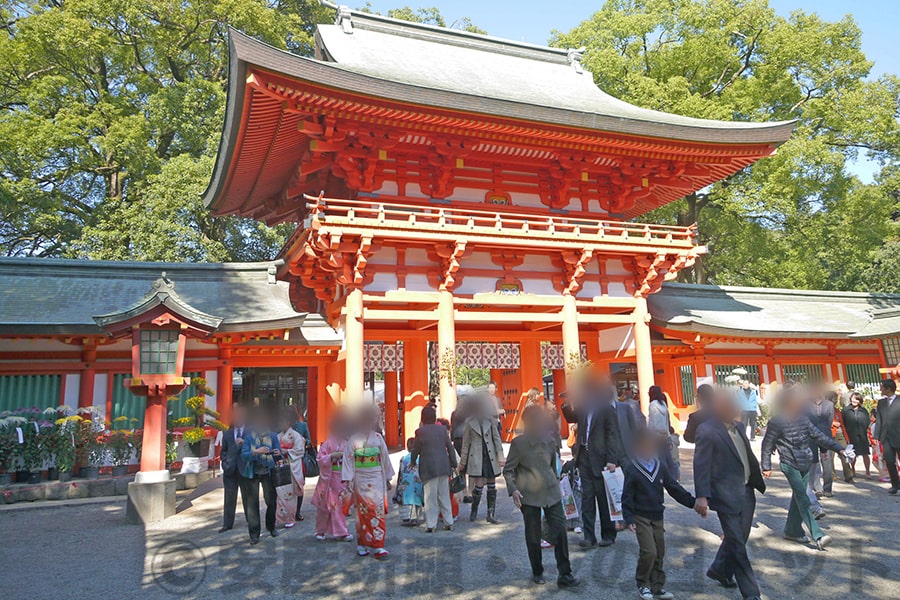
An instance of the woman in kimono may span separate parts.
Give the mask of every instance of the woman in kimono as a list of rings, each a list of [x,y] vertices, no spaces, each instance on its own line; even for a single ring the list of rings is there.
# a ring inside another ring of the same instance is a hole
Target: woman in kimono
[[[390,553],[385,549],[386,523],[386,516],[388,505],[388,496],[394,472],[384,438],[374,429],[378,426],[379,414],[377,407],[371,406],[360,411],[357,432],[348,439],[344,452],[343,461],[342,480],[349,482],[357,512],[357,551],[359,556],[367,556],[374,550],[374,558],[382,560],[387,559]]]
[[[342,479],[343,458],[346,442],[346,433],[348,429],[345,415],[338,411],[332,418],[329,424],[329,436],[319,449],[317,459],[320,469],[320,473],[312,501],[317,510],[316,515],[315,534],[316,540],[323,541],[330,535],[336,540],[348,542],[355,538],[347,531],[346,515],[344,504],[349,494],[346,483]]]
[[[286,409],[290,412],[282,412],[279,421],[280,431],[278,435],[279,444],[282,450],[282,454],[289,462],[292,476],[290,484],[276,488],[277,498],[276,524],[288,528],[293,527],[296,521],[303,520],[300,510],[303,501],[304,479],[302,459],[305,453],[305,438],[292,427],[294,420],[294,413],[293,409]]]

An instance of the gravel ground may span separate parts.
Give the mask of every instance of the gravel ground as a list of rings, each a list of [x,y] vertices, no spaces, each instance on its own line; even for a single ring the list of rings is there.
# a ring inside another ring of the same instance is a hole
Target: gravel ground
[[[575,591],[559,591],[553,583],[555,572],[552,550],[544,553],[549,585],[537,587],[530,583],[521,518],[502,489],[498,508],[499,524],[461,522],[454,531],[432,533],[400,527],[396,510],[388,518],[388,545],[393,557],[387,562],[356,558],[353,544],[313,540],[314,508],[307,503],[302,511],[307,520],[275,539],[264,537],[259,545],[250,547],[240,509],[234,531],[219,534],[222,492],[218,478],[191,493],[180,495],[178,515],[146,529],[124,524],[124,501],[19,508],[0,512],[0,598],[266,598],[482,598],[487,592],[496,597],[636,598],[633,575],[638,547],[633,535],[623,532],[614,546],[585,553],[576,549],[578,537],[570,534],[573,566],[583,585]],[[766,599],[900,598],[900,498],[887,496],[885,484],[862,480],[855,484],[835,483],[835,497],[824,501],[829,514],[821,524],[836,541],[825,553],[780,538],[790,492],[778,470],[770,480],[770,491],[760,500],[750,546],[751,557]],[[740,597],[736,591],[719,588],[705,579],[704,572],[718,545],[718,523],[714,517],[704,520],[670,500],[667,512],[667,588],[680,598],[715,599]],[[691,449],[681,450],[689,489]]]

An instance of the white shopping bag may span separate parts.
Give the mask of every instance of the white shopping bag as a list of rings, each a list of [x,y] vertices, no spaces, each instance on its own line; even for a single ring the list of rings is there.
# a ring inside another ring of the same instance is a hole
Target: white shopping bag
[[[560,487],[562,498],[562,503],[565,513],[566,519],[575,519],[579,518],[579,511],[571,485],[568,477],[564,476],[560,481]]]
[[[623,521],[622,508],[622,495],[624,483],[624,474],[622,468],[618,467],[613,471],[604,470],[603,475],[605,486],[607,499],[611,520],[616,521]]]

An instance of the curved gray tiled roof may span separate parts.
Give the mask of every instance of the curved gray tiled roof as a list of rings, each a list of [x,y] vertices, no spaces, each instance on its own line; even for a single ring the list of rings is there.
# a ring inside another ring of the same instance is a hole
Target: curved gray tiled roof
[[[525,43],[450,29],[408,22],[349,10],[349,26],[339,15],[337,25],[317,25],[316,40],[319,53],[338,68],[375,78],[421,88],[471,96],[471,110],[501,115],[507,113],[492,110],[490,99],[534,106],[530,119],[606,131],[706,142],[735,143],[782,143],[788,138],[794,121],[757,123],[699,119],[637,107],[607,94],[594,83],[592,74],[573,62],[581,59],[579,52]]]
[[[737,336],[753,333],[751,337],[791,338],[842,337],[874,338],[900,334],[900,295],[736,287],[726,287],[667,283],[647,300],[654,323],[674,330]]]
[[[181,301],[197,311],[223,319],[218,331],[256,331],[270,329],[297,329],[307,343],[341,343],[336,333],[318,314],[297,313],[292,307],[288,293],[289,283],[274,280],[274,271],[281,262],[239,263],[165,263],[16,258],[0,258],[0,334],[101,334],[94,317],[128,310],[147,297],[153,283],[165,271]]]

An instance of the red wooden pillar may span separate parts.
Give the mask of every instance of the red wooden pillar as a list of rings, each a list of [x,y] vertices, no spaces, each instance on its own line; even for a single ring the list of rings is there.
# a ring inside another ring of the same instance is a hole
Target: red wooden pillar
[[[84,408],[92,406],[93,402],[93,393],[95,381],[95,372],[94,363],[96,360],[96,348],[92,347],[85,347],[82,352],[82,360],[84,368],[80,373],[78,404],[78,408]]]
[[[142,452],[140,470],[145,473],[166,470],[165,462],[166,440],[165,432],[166,428],[167,404],[167,397],[163,395],[147,396],[147,407],[145,413]]]
[[[227,425],[231,425],[232,416],[233,394],[233,367],[231,363],[231,348],[225,347],[219,348],[219,358],[221,362],[217,368],[216,410],[220,413],[220,420]]]
[[[315,367],[309,367],[308,372],[308,404],[307,419],[311,434],[315,442],[320,444],[328,438],[328,427],[331,413],[335,403],[329,393],[329,365]],[[333,372],[335,367],[330,367]]]
[[[513,437],[515,431],[519,428],[521,414],[526,402],[529,390],[534,387],[543,390],[542,367],[540,348],[540,340],[534,339],[520,340],[520,366],[518,372],[520,382],[518,402],[513,415],[507,419],[508,431],[503,432],[507,441]]]
[[[564,399],[559,396],[566,390],[566,373],[564,369],[557,369],[552,372],[554,387],[554,401],[557,408],[559,410],[564,402]],[[565,419],[561,418],[560,421],[560,434],[564,437],[568,437],[568,424]]]
[[[412,436],[419,426],[421,418],[421,409],[428,403],[428,370],[427,341],[420,339],[406,339],[404,343],[404,369],[401,376],[404,406],[403,433],[404,437]]]
[[[401,445],[401,441],[399,438],[399,419],[398,372],[384,372],[384,399],[385,421],[385,441],[389,447],[396,447]]]

